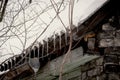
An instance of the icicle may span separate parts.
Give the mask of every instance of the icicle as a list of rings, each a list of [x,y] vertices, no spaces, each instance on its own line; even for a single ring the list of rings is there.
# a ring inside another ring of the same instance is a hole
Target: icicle
[[[44,55],[44,43],[42,46],[42,59]]]
[[[56,49],[56,40],[55,42],[56,39],[54,34],[54,52]]]
[[[11,64],[9,59],[8,64],[8,69],[12,68],[11,67],[10,68]],[[1,68],[0,67],[0,69],[1,69]]]
[[[61,48],[61,35],[59,35],[59,40],[60,50]]]
[[[25,64],[28,60],[28,56],[27,58],[28,54],[26,50],[25,57],[26,57],[25,60]]]
[[[6,62],[6,70],[8,70],[9,69],[8,62]]]
[[[26,55],[30,54],[29,53],[29,46],[26,50]]]
[[[11,60],[12,64],[12,66],[13,68],[15,64],[13,63],[15,63],[14,58],[14,56]]]
[[[4,63],[4,71],[6,71],[6,63]]]
[[[34,54],[33,58],[38,56],[38,52],[36,52],[37,47],[38,48],[39,43],[40,42],[36,41],[33,47],[33,56]]]
[[[8,62],[5,62],[5,63],[6,68],[5,66],[6,70],[5,68],[6,71],[9,67]]]
[[[16,65],[15,62],[15,57],[13,57],[14,61],[14,65]]]
[[[24,53],[23,53],[20,55],[17,56],[20,58],[21,64],[23,62],[24,58]]]
[[[47,40],[47,42],[47,53],[48,55],[48,51],[49,45]]]
[[[61,50],[62,42],[62,37],[65,33],[66,32],[62,30],[60,33],[60,48]]]
[[[38,59],[40,54],[39,52],[40,46],[42,44],[38,43],[39,44],[38,47]]]
[[[33,57],[34,59],[36,54],[35,51],[35,47],[34,45],[33,52]]]
[[[37,48],[37,58],[39,58],[39,53],[40,43],[38,41]]]
[[[11,59],[9,60],[10,64],[10,65],[12,69],[12,60]]]
[[[59,48],[59,43],[57,44],[56,42],[58,42],[59,38],[59,36],[57,32],[55,35],[55,39],[57,40],[55,40],[56,46],[55,47]]]
[[[22,58],[21,59],[23,59],[24,56],[23,64],[24,62],[26,62],[26,53],[28,51],[24,50],[24,52],[21,55],[22,55]],[[24,57],[25,56],[25,57]]]
[[[8,64],[9,64],[7,60],[7,70],[8,68],[9,70],[9,65]]]
[[[67,33],[65,33],[65,43],[67,46]]]
[[[29,60],[28,63],[30,61],[30,57],[31,57],[30,51],[31,47],[29,47],[28,50],[28,52],[27,50],[29,57],[28,55]]]
[[[44,50],[45,54],[44,52],[45,55],[49,53],[47,53],[48,51],[47,46],[48,48],[47,44],[48,46],[48,41],[45,39],[43,40],[44,44]]]

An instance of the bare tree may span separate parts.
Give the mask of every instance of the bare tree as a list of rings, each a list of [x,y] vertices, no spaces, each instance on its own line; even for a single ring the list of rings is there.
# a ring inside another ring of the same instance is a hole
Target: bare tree
[[[64,65],[66,61],[66,60],[70,54],[71,53],[72,43],[72,33],[73,19],[73,10],[74,4],[74,0],[70,0],[69,5],[69,14],[68,12],[69,16],[69,25],[70,29],[69,33],[70,39],[69,44],[69,48],[66,54],[65,53],[65,57],[63,59],[60,69],[59,80],[62,80],[62,74]]]
[[[68,55],[70,55],[72,46],[72,34],[73,18],[73,14],[74,0],[61,0],[57,1],[53,0],[48,1],[51,3],[47,3],[47,1],[41,0],[9,0],[6,7],[6,10],[3,17],[2,22],[0,22],[0,49],[1,49],[6,45],[8,45],[9,41],[13,39],[13,40],[17,40],[21,46],[20,47],[13,45],[9,44],[9,46],[10,52],[8,51],[8,54],[5,54],[6,55],[8,55],[10,53],[13,53],[12,55],[16,54],[15,53],[14,49],[16,49],[20,51],[21,53],[25,51],[26,47],[28,47],[29,40],[34,39],[34,41],[29,44],[29,47],[31,44],[31,47],[38,41],[42,38],[43,35],[54,22],[57,19],[55,18],[59,19],[60,22],[66,31],[68,31],[70,37],[69,48],[61,64],[59,78],[59,80],[62,80],[62,77],[63,67],[65,63],[67,57],[68,59]],[[69,18],[68,16],[69,25],[66,26],[64,22],[60,16],[60,13],[65,10],[65,9],[67,5],[64,3],[69,3],[69,13],[68,11]],[[41,18],[44,14],[47,14],[49,18],[49,20],[48,21]],[[53,15],[49,14],[49,11],[53,11],[56,13]],[[13,41],[15,45],[16,43],[17,45],[16,41]],[[69,26],[69,29],[66,27]],[[4,53],[2,56],[0,57],[4,56]],[[25,55],[24,57],[26,57]]]

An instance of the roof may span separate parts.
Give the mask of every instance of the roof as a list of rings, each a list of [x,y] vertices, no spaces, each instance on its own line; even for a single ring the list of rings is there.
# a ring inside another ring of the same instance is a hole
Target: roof
[[[10,23],[14,23],[12,25],[17,27],[16,28],[11,30],[14,32],[15,30],[15,34],[11,32],[9,31],[7,35],[8,36],[17,34],[21,33],[22,34],[19,36],[18,37],[14,36],[12,37],[7,40],[5,38],[6,42],[2,46],[0,50],[0,51],[2,55],[0,62],[4,61],[6,59],[11,56],[19,54],[22,52],[23,48],[22,41],[24,44],[24,38],[21,36],[24,36],[24,31],[24,27],[29,28],[27,35],[28,40],[27,38],[26,44],[24,49],[28,48],[38,37],[43,31],[47,26],[48,24],[49,26],[44,33],[44,34],[41,35],[37,41],[39,42],[43,42],[43,40],[47,40],[47,38],[57,33],[61,34],[60,33],[60,31],[66,32],[66,31],[63,25],[59,19],[59,18],[56,17],[51,24],[50,21],[55,17],[56,13],[53,7],[47,8],[46,7],[46,3],[48,6],[51,5],[50,0],[45,0],[47,1],[41,0],[33,0],[31,4],[27,3],[27,0],[23,0],[26,1],[23,3],[22,4],[22,0],[19,1],[21,1],[20,3],[17,0],[11,0],[7,2],[9,3],[8,4],[6,8],[6,12],[4,16],[3,20],[0,24],[0,26],[6,27],[11,25]],[[102,6],[108,0],[90,0],[92,1],[86,0],[75,0],[73,15],[73,23],[75,26],[76,27],[78,26],[86,20],[87,20],[89,16],[90,16]],[[64,23],[65,27],[68,27],[69,25],[68,14],[69,2],[68,0],[64,0],[64,4],[66,4],[61,7],[61,11],[59,14],[63,23]],[[23,12],[20,10],[21,5],[19,4],[21,3],[23,7],[24,6],[25,6],[25,10],[26,24],[24,25],[22,25],[24,20]],[[55,3],[58,3],[59,6],[59,4],[61,0],[57,0],[59,1]],[[3,34],[4,31],[1,31],[0,34],[0,35]],[[13,17],[15,16],[15,21],[13,21]],[[44,14],[43,12],[42,14],[42,10],[45,10]],[[14,11],[19,11],[21,12],[18,13]],[[16,31],[17,28],[20,32]],[[36,14],[40,13],[39,14],[39,15]],[[36,17],[39,16],[39,18]],[[1,45],[2,43],[2,42],[0,43]],[[10,16],[12,17],[7,17]],[[3,22],[5,21],[6,23]],[[87,5],[86,3],[87,1]],[[34,25],[33,23],[34,21]],[[19,39],[17,38],[19,37]],[[11,45],[11,49],[10,47]],[[41,5],[43,6],[40,6]],[[63,9],[65,10],[62,10]],[[13,11],[10,11],[11,10]],[[12,13],[9,13],[10,12]],[[18,14],[20,15],[17,15]],[[31,25],[33,26],[30,26]],[[1,27],[0,29],[1,30]],[[14,44],[15,43],[17,44]]]

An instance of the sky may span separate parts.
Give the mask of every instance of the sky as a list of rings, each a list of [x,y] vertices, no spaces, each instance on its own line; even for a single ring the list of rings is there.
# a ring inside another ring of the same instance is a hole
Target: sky
[[[30,5],[29,0],[9,0],[7,5],[5,14],[2,22],[0,22],[0,36],[6,32],[7,32],[4,36],[0,37],[0,63],[6,59],[14,55],[20,54],[22,50],[27,48],[28,47],[37,39],[37,42],[42,42],[43,38],[45,40],[47,40],[47,38],[57,33],[60,35],[60,31],[64,31],[65,33],[65,28],[63,27],[69,27],[69,1],[71,0],[64,0],[63,4],[62,5],[61,4],[62,0],[32,0],[32,2]],[[108,0],[74,0],[73,17],[73,23],[76,27],[82,23],[84,21],[98,9]],[[58,10],[59,7],[60,7],[59,12],[61,12],[57,15],[60,15],[56,17],[56,11],[54,10]],[[46,28],[46,30],[42,36],[41,33],[45,30]],[[52,2],[54,4],[54,8],[52,4]],[[62,20],[62,24],[61,22]],[[61,5],[61,8],[60,6]]]

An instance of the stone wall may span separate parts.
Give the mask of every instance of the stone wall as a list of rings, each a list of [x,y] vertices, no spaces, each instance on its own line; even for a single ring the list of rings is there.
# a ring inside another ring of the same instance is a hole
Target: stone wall
[[[71,54],[68,56],[66,61],[63,67],[63,69],[62,80],[114,80],[112,79],[116,80],[120,80],[119,78],[119,74],[111,73],[113,74],[105,74],[105,72],[103,70],[103,57],[98,56],[94,55],[84,55],[83,57],[83,51],[81,47],[78,48],[74,50],[72,50]],[[34,79],[37,80],[58,80],[59,78],[59,74],[61,63],[65,55],[61,56],[53,60],[48,62],[44,67],[40,68],[40,69],[37,74],[35,79],[35,75],[27,77],[28,78],[21,79],[24,80],[34,80]]]
[[[83,57],[83,52],[81,47],[78,48],[72,51],[68,58],[67,59],[65,65],[64,63],[63,71],[62,80],[103,80],[101,79],[105,76],[102,75],[103,69],[102,65],[103,63],[103,58],[95,55],[84,55]],[[44,67],[39,70],[36,76],[36,80],[58,80],[59,76],[59,74],[61,63],[64,57],[64,55],[62,56],[57,58],[47,63]],[[33,80],[34,76],[30,76],[32,77],[28,77],[22,80]]]

